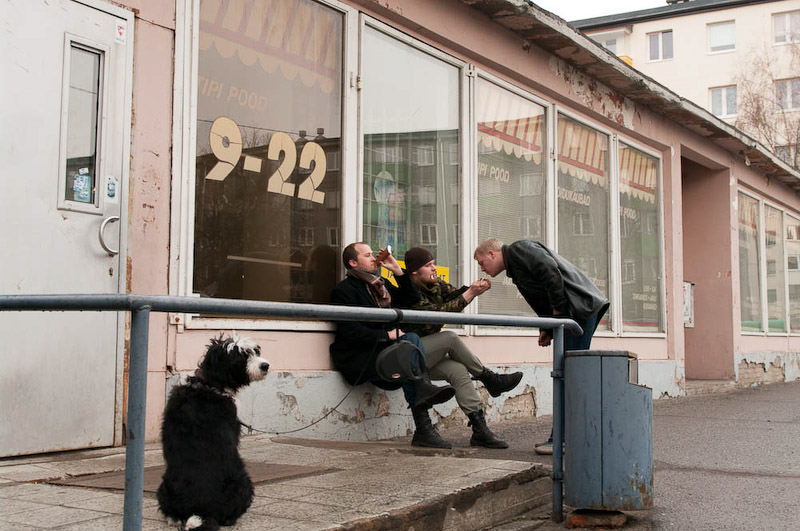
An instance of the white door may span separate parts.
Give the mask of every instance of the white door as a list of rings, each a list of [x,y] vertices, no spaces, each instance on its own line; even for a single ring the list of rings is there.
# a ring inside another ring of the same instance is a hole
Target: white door
[[[130,50],[133,27],[131,15],[100,0],[1,0],[0,15],[3,25],[0,41],[0,210],[3,214],[0,235],[0,294],[119,293],[125,260],[117,253],[124,245],[123,231],[130,132]],[[0,312],[0,456],[112,445],[121,435],[122,359],[121,327],[126,315],[109,312]]]

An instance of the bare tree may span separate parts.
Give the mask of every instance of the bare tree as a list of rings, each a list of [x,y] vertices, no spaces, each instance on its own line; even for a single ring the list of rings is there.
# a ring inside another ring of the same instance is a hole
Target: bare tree
[[[795,42],[777,47],[765,44],[760,48],[753,49],[746,59],[740,63],[737,79],[738,103],[735,125],[763,143],[793,167],[800,170],[800,95],[800,42]]]

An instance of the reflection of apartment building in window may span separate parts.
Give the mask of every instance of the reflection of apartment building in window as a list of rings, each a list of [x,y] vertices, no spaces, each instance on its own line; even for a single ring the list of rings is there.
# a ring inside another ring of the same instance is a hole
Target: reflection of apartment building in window
[[[764,143],[790,164],[797,164],[795,147],[800,139],[797,125],[800,116],[790,116],[788,129],[774,113],[764,113],[763,109],[786,109],[791,111],[800,109],[800,81],[796,78],[800,61],[800,5],[794,0],[667,0],[667,6],[570,22],[630,65],[672,90],[749,133]],[[757,100],[761,100],[762,110],[753,113]]]
[[[594,234],[594,229],[592,223],[592,217],[590,212],[576,212],[573,216],[573,234],[576,236],[585,236]]]

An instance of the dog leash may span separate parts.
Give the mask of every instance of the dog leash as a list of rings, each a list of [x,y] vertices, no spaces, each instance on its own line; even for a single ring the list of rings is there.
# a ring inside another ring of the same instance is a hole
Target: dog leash
[[[352,393],[356,386],[351,384],[351,387],[341,400],[323,416],[305,426],[296,429],[280,432],[259,430],[244,422],[237,418],[239,424],[252,432],[253,431],[258,433],[267,434],[281,435],[293,433],[304,430],[311,427],[325,419],[339,407]],[[356,379],[358,382],[364,374],[368,365],[365,365]],[[371,355],[377,347],[380,340],[377,338],[371,350]]]

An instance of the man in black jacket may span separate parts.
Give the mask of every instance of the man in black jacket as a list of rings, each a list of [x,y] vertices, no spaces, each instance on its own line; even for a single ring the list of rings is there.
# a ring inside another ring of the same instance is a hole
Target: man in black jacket
[[[580,336],[565,333],[564,350],[589,350],[594,333],[600,320],[609,308],[609,301],[587,276],[574,265],[539,242],[531,240],[521,240],[506,246],[495,237],[482,242],[475,250],[474,257],[483,271],[493,277],[505,270],[531,308],[541,317],[562,317],[574,319],[585,332]],[[539,337],[539,346],[550,346],[552,338],[551,329],[541,329]],[[539,453],[552,454],[552,432],[549,441],[534,448]]]
[[[455,389],[448,385],[439,387],[432,385],[424,361],[424,351],[419,336],[414,333],[404,334],[397,326],[386,330],[385,323],[342,321],[337,324],[335,339],[330,346],[330,354],[334,365],[352,386],[370,382],[384,389],[395,389],[402,387],[406,400],[411,408],[415,426],[412,444],[416,446],[447,448],[452,447],[439,436],[433,427],[428,411],[433,404],[445,402],[454,396]],[[332,304],[341,305],[386,308],[412,306],[419,301],[419,295],[411,280],[410,275],[406,275],[392,255],[381,250],[382,260],[376,259],[370,246],[362,241],[348,245],[343,252],[343,261],[346,271],[346,278],[334,287],[331,297]],[[398,383],[385,381],[379,376],[376,361],[381,351],[399,341],[407,341],[415,344],[423,358],[410,372],[421,373],[421,377],[400,379]],[[395,287],[378,275],[381,264],[393,273],[399,287]]]

